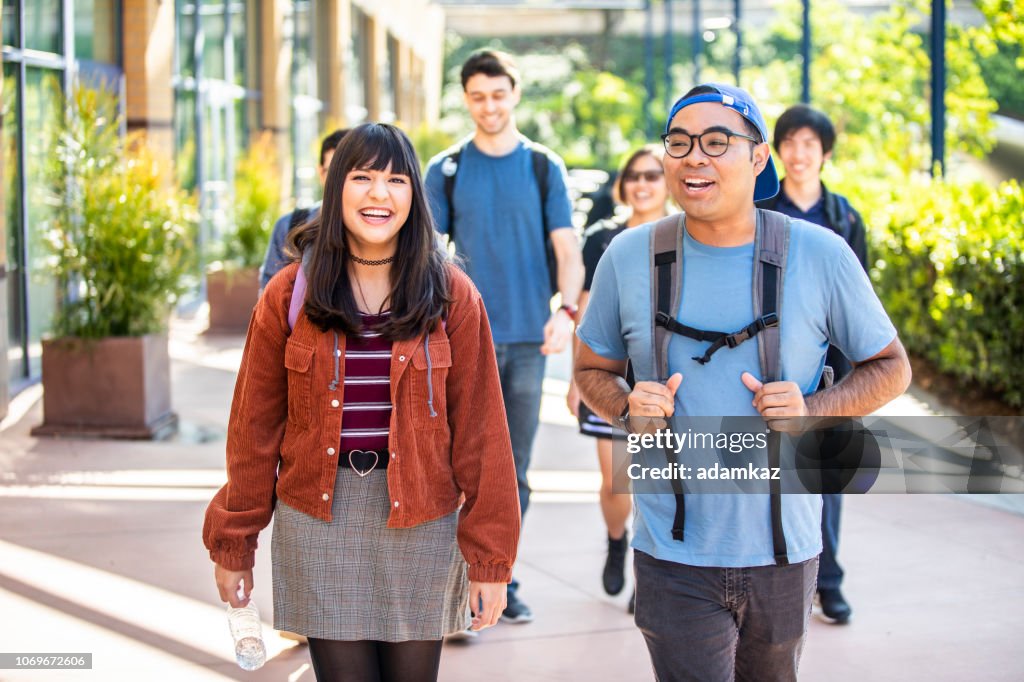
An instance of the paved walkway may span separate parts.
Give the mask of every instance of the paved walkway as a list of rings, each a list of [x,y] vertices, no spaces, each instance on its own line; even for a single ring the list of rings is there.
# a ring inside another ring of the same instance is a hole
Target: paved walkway
[[[244,673],[233,664],[229,635],[200,536],[204,506],[223,480],[223,437],[242,338],[200,336],[187,324],[178,324],[172,338],[174,401],[183,423],[182,433],[172,441],[157,443],[32,439],[27,431],[42,418],[32,390],[16,399],[13,413],[0,429],[0,652],[92,652],[94,670],[70,672],[0,670],[0,681],[45,680],[314,680],[306,649],[267,631],[272,660],[257,673]],[[920,495],[847,496],[840,556],[848,575],[844,588],[856,612],[850,626],[836,627],[814,620],[806,643],[801,675],[804,680],[1022,680],[1024,672],[1019,646],[1024,615],[1024,515],[1011,511],[1021,498]],[[440,678],[446,681],[652,680],[643,640],[624,611],[629,592],[609,599],[599,587],[604,541],[596,493],[598,478],[592,442],[577,435],[557,393],[565,376],[564,359],[552,363],[532,478],[536,491],[524,531],[517,573],[537,621],[528,625],[498,625],[465,645],[446,644]],[[256,572],[256,599],[267,622],[271,621],[269,534],[263,533]],[[927,405],[909,398],[890,407],[898,412],[930,411]]]

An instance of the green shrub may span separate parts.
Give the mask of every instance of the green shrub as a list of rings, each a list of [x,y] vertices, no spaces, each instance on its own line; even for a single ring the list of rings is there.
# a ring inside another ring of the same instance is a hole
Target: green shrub
[[[271,133],[263,132],[237,161],[235,171],[233,225],[211,249],[211,269],[230,269],[258,267],[262,264],[274,223],[281,214],[281,185],[278,168],[277,152]]]
[[[909,351],[931,360],[944,372],[995,390],[1011,405],[1024,407],[1024,238],[1020,228],[1024,207],[1024,192],[1015,181],[1004,183],[996,190],[982,183],[961,184],[939,180],[922,180],[893,192],[888,213],[876,213],[871,233],[876,259],[871,273],[877,290]]]
[[[48,197],[54,209],[45,226],[46,241],[53,254],[47,265],[64,296],[54,321],[55,335],[88,338],[143,335],[165,330],[172,305],[185,288],[184,279],[193,266],[196,215],[192,200],[172,185],[170,164],[150,150],[141,136],[120,137],[116,97],[109,92],[76,86],[71,96],[58,107],[48,132],[50,152],[46,169]]]

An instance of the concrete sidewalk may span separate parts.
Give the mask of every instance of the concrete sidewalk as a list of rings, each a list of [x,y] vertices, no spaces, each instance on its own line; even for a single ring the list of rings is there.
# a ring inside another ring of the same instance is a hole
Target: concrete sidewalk
[[[306,649],[265,630],[272,660],[257,673],[245,673],[234,665],[229,634],[200,535],[204,508],[223,478],[223,439],[242,337],[203,337],[188,323],[177,323],[172,336],[174,402],[184,428],[173,441],[157,443],[32,439],[27,433],[42,417],[32,392],[20,396],[0,435],[0,652],[93,654],[93,670],[72,672],[0,670],[0,680],[314,680]],[[807,680],[1024,680],[1019,642],[1024,616],[1024,515],[991,506],[992,500],[966,496],[870,495],[847,497],[840,558],[848,574],[844,588],[856,612],[848,627],[829,626],[815,618],[806,642],[800,677]],[[593,442],[578,435],[558,393],[565,359],[552,362],[541,430],[536,441],[532,481],[536,490],[524,530],[517,576],[523,583],[521,595],[536,613],[534,624],[498,626],[467,643],[445,645],[441,680],[652,680],[643,640],[625,610],[629,587],[617,598],[606,597],[599,586],[605,538],[597,501],[598,477]],[[271,621],[269,531],[261,535],[254,594],[266,623]],[[911,401],[892,408],[929,409]],[[1000,508],[1020,501],[999,499]]]

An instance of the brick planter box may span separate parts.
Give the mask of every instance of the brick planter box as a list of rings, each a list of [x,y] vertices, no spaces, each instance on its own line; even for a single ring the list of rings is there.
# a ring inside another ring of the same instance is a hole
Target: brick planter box
[[[32,430],[32,435],[137,439],[160,439],[175,433],[179,419],[171,408],[170,363],[167,334],[154,334],[138,337],[114,337],[97,340],[65,338],[44,341],[42,360],[43,384],[43,423]]]
[[[209,332],[218,333],[245,333],[254,307],[257,301],[259,292],[259,268],[246,268],[227,271],[218,271],[207,274],[207,298],[209,305]]]

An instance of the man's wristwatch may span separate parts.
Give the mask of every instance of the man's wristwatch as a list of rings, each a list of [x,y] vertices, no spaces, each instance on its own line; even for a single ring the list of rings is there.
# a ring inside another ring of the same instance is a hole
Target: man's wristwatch
[[[579,310],[578,306],[573,305],[569,304],[563,304],[559,306],[558,310],[563,310],[569,315],[571,319],[575,320]]]
[[[632,433],[630,418],[630,406],[628,400],[623,410],[618,419],[619,427],[627,433]]]

